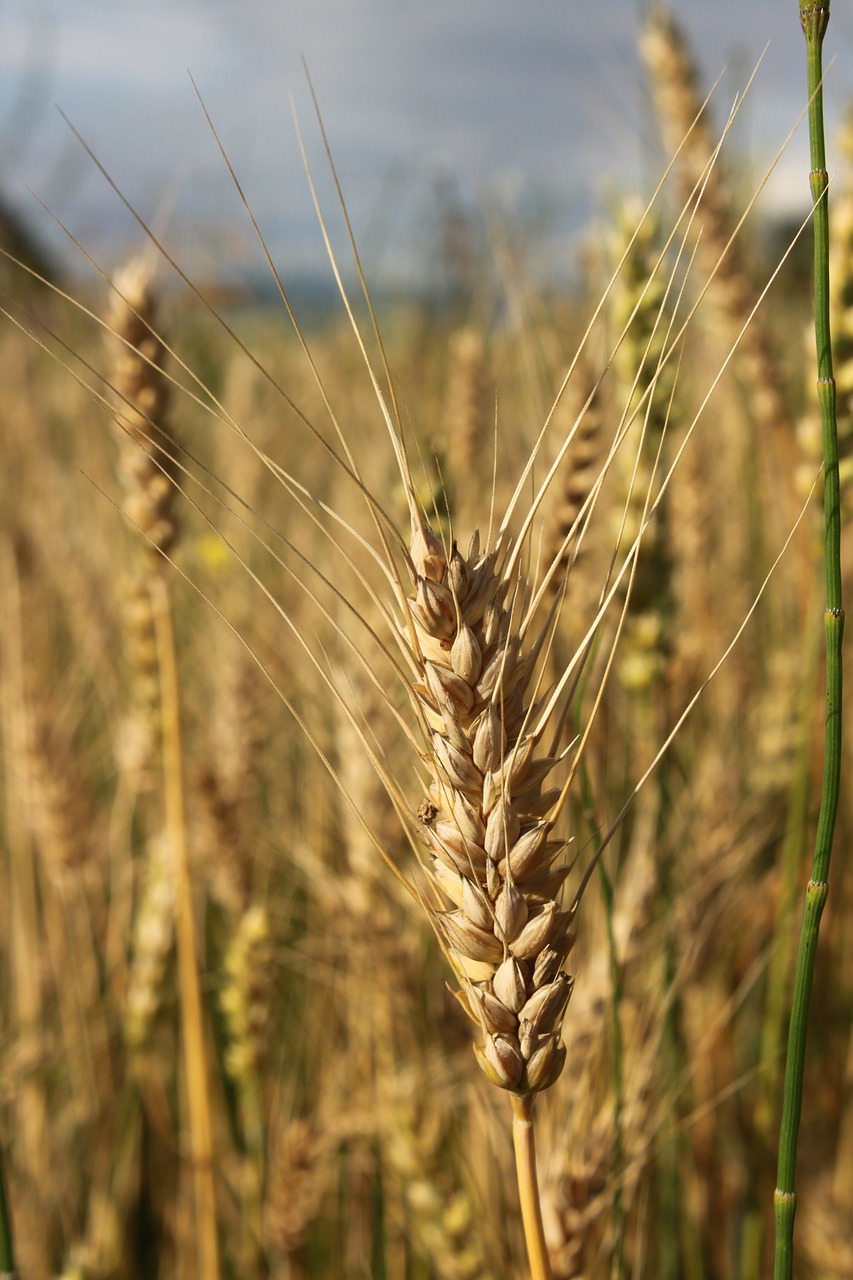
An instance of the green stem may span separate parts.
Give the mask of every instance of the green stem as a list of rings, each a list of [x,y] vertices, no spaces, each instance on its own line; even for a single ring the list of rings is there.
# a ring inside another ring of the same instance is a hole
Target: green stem
[[[611,981],[611,1004],[613,1040],[614,1128],[613,1165],[615,1176],[613,1204],[614,1251],[611,1269],[612,1280],[623,1280],[625,1274],[622,1255],[625,1221],[625,1216],[622,1192],[623,1130],[624,1093],[623,1086],[623,1049],[620,1012],[622,995],[622,983],[614,927],[614,897],[613,888],[604,864],[604,859],[600,859],[598,864],[599,878],[601,882],[607,931]]]
[[[622,1280],[624,1273],[622,1250],[625,1220],[622,1190],[623,1122],[624,1100],[623,1075],[623,1051],[620,1013],[622,994],[622,983],[614,927],[614,891],[603,860],[599,858],[598,867],[607,930],[611,981],[611,1004],[613,1037],[614,1137],[612,1168],[615,1174],[613,1205],[614,1250],[610,1274],[617,1280]],[[584,813],[588,815],[594,846],[598,847],[601,828],[596,817],[588,773],[585,760],[581,767],[581,795]]]
[[[800,16],[807,48],[811,161],[810,185],[814,207],[815,322],[818,370],[818,392],[823,426],[826,605],[824,617],[826,641],[826,717],[823,786],[811,876],[806,891],[805,909],[798,954],[788,1044],[775,1197],[776,1237],[774,1280],[789,1280],[793,1273],[793,1230],[796,1205],[795,1182],[797,1142],[801,1112],[808,1015],[821,915],[828,891],[828,875],[839,793],[841,752],[842,670],[841,646],[844,618],[841,596],[839,471],[829,316],[829,240],[822,87],[822,46],[829,19],[829,0],[821,5],[800,0]]]
[[[12,1225],[6,1192],[2,1155],[0,1151],[0,1277],[12,1277],[15,1272]]]

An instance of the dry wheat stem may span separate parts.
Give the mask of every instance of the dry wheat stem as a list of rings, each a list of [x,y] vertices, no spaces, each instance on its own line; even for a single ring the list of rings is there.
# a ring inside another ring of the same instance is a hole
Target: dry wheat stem
[[[532,1099],[513,1097],[513,1136],[519,1180],[520,1199],[531,1268],[531,1280],[551,1280],[552,1274],[544,1232],[536,1169]]]
[[[167,832],[175,862],[176,886],[176,929],[181,1000],[185,1080],[185,1100],[189,1114],[190,1160],[195,1193],[196,1227],[199,1273],[208,1280],[216,1280],[220,1273],[216,1207],[213,1177],[213,1147],[210,1090],[191,886],[186,839],[182,774],[183,768],[177,671],[168,588],[163,579],[155,577],[150,584],[157,640],[162,693],[164,783]]]

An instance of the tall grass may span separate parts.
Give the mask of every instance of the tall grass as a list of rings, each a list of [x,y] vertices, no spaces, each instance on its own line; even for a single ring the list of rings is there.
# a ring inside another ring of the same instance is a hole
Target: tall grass
[[[259,1277],[764,1276],[768,1266],[784,991],[791,959],[790,883],[805,855],[815,803],[818,656],[799,618],[816,562],[813,511],[797,490],[805,312],[790,263],[761,262],[765,229],[756,213],[731,206],[729,131],[704,98],[682,33],[655,16],[645,43],[675,157],[652,195],[613,211],[606,263],[590,261],[589,302],[523,281],[528,306],[449,315],[374,307],[348,221],[329,268],[341,285],[341,317],[307,336],[279,278],[282,313],[216,308],[149,231],[158,318],[128,272],[98,267],[91,299],[42,288],[35,317],[18,310],[5,328],[2,617],[5,915],[0,1141],[19,1275]],[[837,976],[816,989],[815,1057],[806,1061],[807,1139],[801,1157],[797,1275],[844,1276],[849,1270],[851,1090],[844,1074],[853,972],[841,914],[850,889],[842,866],[837,915],[828,919],[816,962]],[[351,254],[355,288],[342,284],[344,255]],[[850,800],[840,795],[839,830],[847,831]]]

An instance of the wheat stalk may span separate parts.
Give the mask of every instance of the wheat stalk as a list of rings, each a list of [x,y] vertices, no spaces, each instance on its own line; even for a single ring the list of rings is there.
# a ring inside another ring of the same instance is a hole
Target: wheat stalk
[[[190,872],[183,777],[183,758],[179,674],[165,556],[176,540],[175,496],[176,452],[166,425],[170,386],[162,368],[166,349],[154,326],[155,298],[150,265],[141,259],[131,262],[115,281],[110,326],[118,340],[111,386],[119,402],[115,419],[122,433],[122,468],[126,481],[125,512],[145,537],[138,543],[141,556],[139,576],[147,598],[153,646],[151,668],[156,674],[159,695],[163,840],[169,865],[164,874],[173,883],[158,896],[158,945],[151,949],[155,974],[168,941],[168,924],[164,933],[163,906],[168,913],[172,887],[183,1044],[184,1089],[195,1205],[194,1235],[200,1272],[213,1280],[219,1275],[219,1249],[213,1176],[213,1142],[210,1089]],[[137,1035],[146,1033],[144,1016]]]

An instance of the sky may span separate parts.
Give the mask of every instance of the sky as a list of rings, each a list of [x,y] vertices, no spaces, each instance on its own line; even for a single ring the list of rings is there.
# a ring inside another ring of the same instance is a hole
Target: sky
[[[0,191],[63,256],[69,245],[29,189],[93,252],[120,253],[140,234],[56,108],[60,107],[143,217],[156,222],[183,253],[207,255],[206,270],[247,271],[258,256],[237,194],[191,81],[191,74],[264,233],[283,264],[313,268],[323,253],[294,123],[297,113],[324,210],[331,215],[335,202],[303,64],[310,72],[356,230],[376,271],[409,271],[428,242],[438,192],[525,228],[555,260],[566,258],[593,212],[619,188],[648,186],[661,167],[636,47],[641,0],[252,0],[0,0]],[[804,101],[804,45],[794,0],[673,0],[673,10],[689,36],[707,87],[722,73],[714,104],[720,123],[769,42],[739,122],[738,145],[756,170],[769,162],[796,121]],[[826,53],[837,56],[826,87],[830,116],[836,119],[853,92],[853,12],[838,4],[830,24]],[[768,201],[785,212],[807,205],[806,138],[802,127],[770,183]]]

